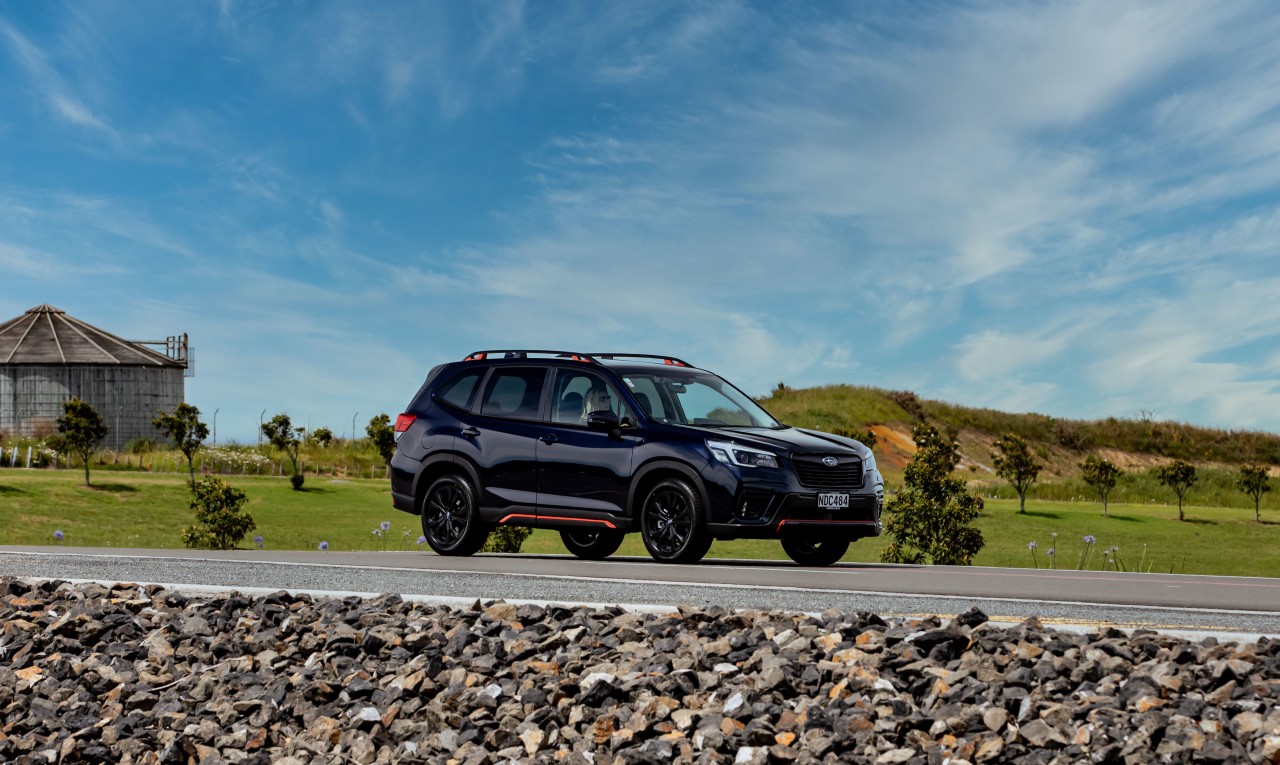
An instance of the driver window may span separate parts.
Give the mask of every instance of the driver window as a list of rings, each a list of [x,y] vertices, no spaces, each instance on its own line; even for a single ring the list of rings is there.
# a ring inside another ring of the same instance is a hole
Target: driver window
[[[552,421],[558,423],[585,426],[588,412],[608,409],[618,415],[620,420],[629,418],[629,413],[623,404],[616,390],[597,373],[575,370],[560,370],[556,379],[552,411]]]

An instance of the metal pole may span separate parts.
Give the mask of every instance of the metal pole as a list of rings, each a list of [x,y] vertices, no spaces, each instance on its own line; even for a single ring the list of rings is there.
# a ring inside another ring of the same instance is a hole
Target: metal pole
[[[357,440],[356,431],[356,419],[359,413],[357,412],[353,414],[352,423],[352,436],[351,440],[353,444]]]
[[[258,434],[258,445],[261,446],[262,442],[262,435],[263,437],[262,429],[263,419],[265,415],[265,407],[260,415]]]
[[[216,445],[217,443],[217,435],[216,431],[217,415],[221,408],[215,408],[215,412],[213,413],[212,424],[212,436],[213,444]]]

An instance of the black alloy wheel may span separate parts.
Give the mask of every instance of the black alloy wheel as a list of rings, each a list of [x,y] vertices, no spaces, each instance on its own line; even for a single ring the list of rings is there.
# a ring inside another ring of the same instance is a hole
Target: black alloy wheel
[[[476,494],[470,483],[460,475],[445,475],[435,481],[428,490],[423,503],[421,518],[423,533],[430,547],[439,555],[462,556],[472,555],[483,547],[488,535],[488,530],[479,518]]]
[[[683,479],[667,479],[653,488],[644,502],[641,514],[641,532],[645,546],[655,560],[667,563],[693,563],[699,561],[709,550],[712,540],[705,527],[700,499],[691,486]]]
[[[621,531],[605,529],[580,529],[563,529],[560,534],[563,543],[568,550],[577,557],[589,560],[602,560],[617,551],[621,544],[625,535]]]
[[[811,566],[829,566],[840,560],[848,550],[851,543],[849,539],[835,538],[821,539],[823,538],[804,536],[806,537],[784,537],[781,541],[783,549],[793,561],[800,565]]]

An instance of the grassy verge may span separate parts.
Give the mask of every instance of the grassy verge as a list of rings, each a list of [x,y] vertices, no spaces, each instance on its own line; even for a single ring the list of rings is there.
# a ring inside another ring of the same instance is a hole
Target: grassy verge
[[[1280,577],[1280,523],[1263,511],[1264,524],[1253,523],[1252,508],[1186,507],[1187,522],[1177,522],[1176,506],[1112,503],[1109,518],[1103,518],[1097,502],[1029,501],[1027,515],[1016,514],[1017,500],[990,499],[979,523],[987,544],[974,563],[1002,567],[1048,567],[1047,550],[1056,546],[1055,568],[1077,569],[1087,534],[1097,538],[1085,566],[1097,570],[1105,565],[1101,551],[1118,545],[1120,562],[1129,570],[1199,574]],[[117,472],[95,476],[95,488],[85,489],[73,471],[0,471],[0,545],[54,544],[53,531],[63,531],[62,545],[114,547],[178,548],[181,529],[192,522],[186,485],[182,476]],[[333,550],[418,550],[418,518],[392,509],[386,481],[308,476],[307,491],[292,492],[286,479],[246,476],[229,479],[249,496],[247,508],[259,525],[241,547],[251,548],[253,535],[262,535],[266,547],[276,549],[314,549],[325,540]],[[786,559],[777,541],[740,540],[714,543],[710,556],[723,558]],[[526,553],[564,554],[557,532],[537,530],[523,546]],[[876,561],[888,540],[883,537],[854,543],[845,561]],[[625,540],[619,555],[646,555],[638,534]],[[372,533],[383,521],[391,523],[390,531],[381,539]],[[1038,542],[1035,560],[1026,545]]]

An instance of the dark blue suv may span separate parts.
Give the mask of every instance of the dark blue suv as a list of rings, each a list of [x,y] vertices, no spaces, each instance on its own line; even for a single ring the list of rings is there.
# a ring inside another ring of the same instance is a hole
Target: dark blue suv
[[[431,548],[441,555],[470,555],[480,550],[493,527],[505,524],[557,529],[569,551],[582,558],[603,559],[617,550],[626,532],[639,532],[653,559],[686,564],[702,559],[714,539],[778,538],[791,559],[805,565],[829,565],[840,559],[854,539],[879,535],[884,484],[870,449],[856,440],[780,424],[748,396],[718,376],[675,358],[635,354],[503,350],[478,352],[432,369],[408,408],[396,421],[397,448],[391,464],[392,497],[396,508],[421,516],[424,535]]]

